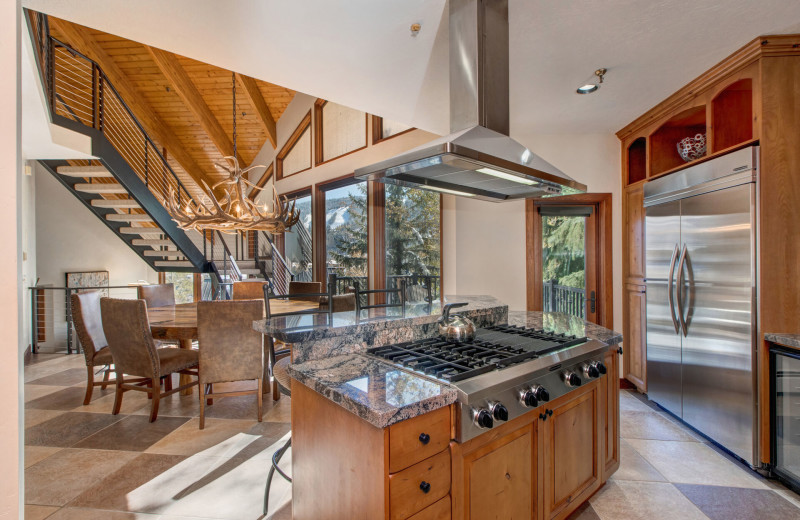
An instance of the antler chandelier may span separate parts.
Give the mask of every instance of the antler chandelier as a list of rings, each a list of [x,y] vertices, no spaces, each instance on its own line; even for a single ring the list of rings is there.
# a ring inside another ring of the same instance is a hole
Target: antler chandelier
[[[256,168],[264,168],[264,165],[257,165],[241,170],[236,154],[236,86],[234,73],[233,78],[233,156],[226,156],[227,165],[218,163],[214,166],[228,173],[228,178],[217,183],[210,187],[205,181],[201,181],[205,192],[198,201],[190,200],[182,207],[172,186],[169,190],[169,195],[166,204],[169,214],[181,229],[198,231],[217,230],[230,233],[247,230],[260,230],[272,233],[282,233],[292,228],[299,220],[299,210],[296,210],[294,200],[290,203],[285,195],[280,197],[273,186],[273,210],[269,211],[266,204],[258,206],[252,199],[262,188],[248,181],[245,174]],[[222,186],[222,193],[218,198],[214,192]],[[248,187],[252,189],[250,196],[246,195]]]

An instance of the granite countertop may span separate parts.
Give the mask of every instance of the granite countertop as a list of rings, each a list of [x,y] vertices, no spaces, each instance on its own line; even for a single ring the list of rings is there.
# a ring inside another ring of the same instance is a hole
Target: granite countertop
[[[788,334],[766,333],[764,336],[765,340],[774,343],[789,347],[800,349],[800,334]]]
[[[443,382],[438,382],[397,367],[379,359],[355,351],[346,354],[295,361],[288,369],[293,378],[375,426],[381,428],[450,405],[456,401],[457,389]],[[508,324],[585,337],[602,341],[609,346],[622,342],[621,334],[563,313],[521,312],[508,312],[507,319]],[[385,340],[369,346],[376,346],[394,343]],[[505,319],[496,322],[505,324]],[[327,352],[324,341],[322,348]]]
[[[384,428],[398,422],[444,407],[456,401],[457,391],[451,386],[424,378],[374,358],[359,354],[349,354],[293,364],[288,368],[291,377],[377,427]]]

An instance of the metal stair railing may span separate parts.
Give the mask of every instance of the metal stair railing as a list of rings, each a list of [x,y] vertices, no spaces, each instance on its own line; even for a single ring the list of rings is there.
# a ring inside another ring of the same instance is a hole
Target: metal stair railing
[[[270,249],[272,265],[272,271],[271,276],[265,276],[265,278],[271,281],[270,286],[271,290],[276,294],[288,294],[288,290],[289,282],[295,279],[295,277],[288,265],[285,259],[278,250],[273,241],[265,231],[257,231],[255,237],[255,245],[256,259],[257,265],[261,260],[260,245],[266,243]]]

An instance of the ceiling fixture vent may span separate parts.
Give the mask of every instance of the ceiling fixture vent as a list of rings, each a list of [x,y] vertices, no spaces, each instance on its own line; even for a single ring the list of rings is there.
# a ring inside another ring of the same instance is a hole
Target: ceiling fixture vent
[[[449,0],[450,63],[450,134],[387,160],[356,170],[356,178],[397,184],[497,202],[508,200],[559,194],[564,186],[586,192],[586,186],[574,180],[509,136],[509,47],[508,0]]]

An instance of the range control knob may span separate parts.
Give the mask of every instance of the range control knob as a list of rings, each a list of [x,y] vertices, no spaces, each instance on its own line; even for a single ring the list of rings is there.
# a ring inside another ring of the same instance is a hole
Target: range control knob
[[[536,408],[539,405],[535,390],[529,388],[521,391],[519,395],[519,399],[522,405],[526,407]]]
[[[562,378],[565,384],[570,387],[576,387],[580,386],[582,382],[579,376],[573,372],[569,371],[564,371],[562,374]]]
[[[503,404],[499,403],[495,403],[491,406],[492,414],[494,419],[500,421],[507,421],[509,418],[509,413],[507,408]]]
[[[549,402],[550,398],[549,392],[541,385],[537,385],[532,388],[534,395],[539,401],[544,402]]]
[[[473,420],[476,426],[480,428],[489,429],[493,427],[493,419],[492,415],[489,411],[484,409],[478,410],[473,410]]]
[[[607,373],[607,368],[602,362],[596,361],[591,364],[595,366],[599,373],[599,374],[603,375]]]
[[[585,376],[589,379],[600,377],[600,373],[598,369],[595,365],[590,363],[591,364],[586,364],[582,366],[582,370]]]

